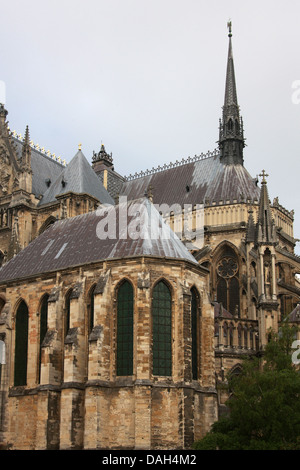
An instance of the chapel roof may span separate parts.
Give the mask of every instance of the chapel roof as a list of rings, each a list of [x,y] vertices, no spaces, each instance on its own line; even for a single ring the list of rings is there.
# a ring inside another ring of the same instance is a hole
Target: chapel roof
[[[87,194],[97,199],[101,203],[114,204],[114,201],[105,188],[88,162],[82,151],[78,149],[78,151],[68,165],[64,167],[58,176],[44,193],[39,205],[42,205],[56,201],[56,196],[71,192],[79,194]]]
[[[137,200],[115,206],[111,205],[103,205],[96,211],[87,213],[83,215],[57,221],[0,269],[0,284],[15,279],[24,279],[46,273],[106,260],[121,259],[144,256],[183,260],[198,266],[197,262],[184,245],[165,222],[154,206],[147,198]],[[111,230],[107,234],[108,226]],[[143,230],[142,235],[138,230]]]

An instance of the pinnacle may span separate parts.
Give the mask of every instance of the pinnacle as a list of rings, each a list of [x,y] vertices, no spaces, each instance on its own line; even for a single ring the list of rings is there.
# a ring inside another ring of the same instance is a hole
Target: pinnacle
[[[29,129],[28,124],[26,127],[24,139],[24,145],[30,145],[30,140]]]

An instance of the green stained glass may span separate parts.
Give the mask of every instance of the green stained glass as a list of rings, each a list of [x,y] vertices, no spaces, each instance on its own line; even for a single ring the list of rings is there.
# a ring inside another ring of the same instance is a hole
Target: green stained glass
[[[171,296],[170,290],[162,280],[154,287],[153,294],[152,312],[153,322],[153,375],[168,376],[172,375],[172,319]]]
[[[127,280],[119,287],[118,293],[117,306],[117,376],[132,375],[133,373],[133,289],[131,285]]]

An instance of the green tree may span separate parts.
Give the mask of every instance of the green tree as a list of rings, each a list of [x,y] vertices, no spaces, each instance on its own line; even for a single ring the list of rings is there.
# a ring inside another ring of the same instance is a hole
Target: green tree
[[[279,334],[271,334],[262,358],[248,359],[244,361],[242,373],[228,378],[228,387],[232,397],[226,403],[229,410],[228,416],[222,418],[212,426],[211,431],[202,439],[194,443],[194,449],[210,450],[214,449],[231,450],[300,450],[300,373],[292,362],[292,342],[295,337],[295,330],[286,323],[280,330]]]

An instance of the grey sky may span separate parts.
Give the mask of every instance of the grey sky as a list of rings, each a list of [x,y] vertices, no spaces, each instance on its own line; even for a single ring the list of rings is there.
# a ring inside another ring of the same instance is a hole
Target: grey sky
[[[270,200],[279,195],[279,202],[289,210],[295,209],[295,236],[300,238],[300,207],[298,191],[300,140],[300,104],[293,103],[292,96],[300,98],[292,86],[300,77],[300,2],[296,0],[281,1],[199,0],[52,0],[0,1],[1,27],[0,80],[6,83],[6,105],[11,129],[23,134],[28,123],[32,140],[69,161],[75,154],[80,142],[85,155],[90,162],[93,150],[98,151],[102,141],[113,156],[116,171],[125,175],[214,149],[217,145],[219,120],[223,103],[228,42],[226,23],[230,17],[233,25],[233,50],[239,102],[244,123],[247,146],[244,153],[246,167],[254,177],[264,169],[269,173],[268,183]],[[300,255],[300,243],[295,251]]]

